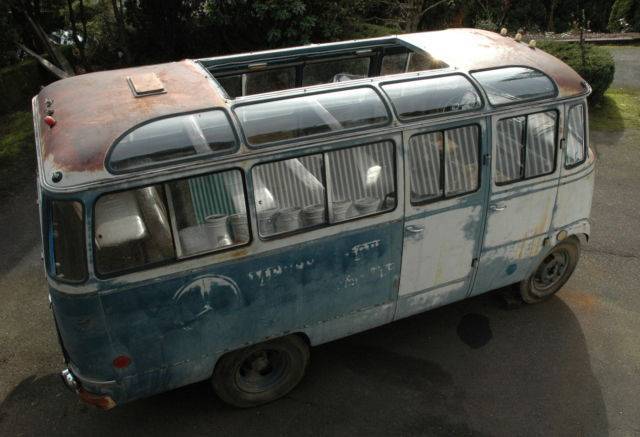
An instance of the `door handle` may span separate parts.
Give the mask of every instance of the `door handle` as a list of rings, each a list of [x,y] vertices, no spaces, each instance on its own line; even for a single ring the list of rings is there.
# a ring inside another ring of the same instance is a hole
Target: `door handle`
[[[503,204],[499,205],[495,204],[490,205],[490,207],[491,211],[502,211],[506,209],[507,207],[507,205]]]
[[[410,225],[405,228],[405,229],[408,233],[413,234],[419,234],[423,232],[424,231],[424,227],[422,226]]]

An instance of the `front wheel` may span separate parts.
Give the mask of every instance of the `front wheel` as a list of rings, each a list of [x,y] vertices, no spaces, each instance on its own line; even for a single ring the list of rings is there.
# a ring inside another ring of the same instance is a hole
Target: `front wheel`
[[[298,384],[304,375],[309,359],[309,346],[300,336],[292,335],[251,346],[226,354],[218,361],[212,377],[213,388],[216,393],[223,401],[234,406],[244,408],[260,405],[277,399],[287,394]]]
[[[531,304],[540,302],[549,298],[553,295],[566,283],[573,272],[578,262],[580,254],[580,244],[578,238],[572,237],[563,241],[553,248],[549,254],[547,254],[532,275],[520,283],[520,295],[525,302]]]

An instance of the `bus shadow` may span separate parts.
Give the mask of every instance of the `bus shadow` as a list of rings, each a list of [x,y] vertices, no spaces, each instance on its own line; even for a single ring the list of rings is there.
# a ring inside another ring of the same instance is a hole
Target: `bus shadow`
[[[547,434],[562,435],[607,434],[608,423],[601,390],[592,372],[582,329],[571,309],[558,296],[541,305],[506,308],[496,292],[445,307],[312,349],[311,362],[307,375],[298,388],[281,400],[258,408],[243,410],[231,408],[216,399],[208,383],[196,384],[103,412],[84,405],[63,388],[57,375],[24,379],[0,405],[0,434],[56,435],[133,433],[137,434],[182,435],[240,434],[245,435],[359,435],[422,434],[534,435]]]

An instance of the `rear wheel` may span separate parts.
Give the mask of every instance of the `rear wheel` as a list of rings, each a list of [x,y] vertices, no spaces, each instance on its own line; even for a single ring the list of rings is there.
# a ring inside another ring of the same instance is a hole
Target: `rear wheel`
[[[566,283],[573,272],[578,262],[580,254],[580,243],[574,236],[561,242],[543,259],[531,276],[520,283],[520,294],[523,300],[527,303],[537,303],[545,300],[549,298],[553,295]]]
[[[260,405],[282,397],[292,390],[300,381],[304,375],[309,359],[309,347],[303,339],[296,335],[293,335],[258,344],[224,355],[217,363],[212,379],[212,384],[217,395],[224,401],[232,405],[244,408]]]

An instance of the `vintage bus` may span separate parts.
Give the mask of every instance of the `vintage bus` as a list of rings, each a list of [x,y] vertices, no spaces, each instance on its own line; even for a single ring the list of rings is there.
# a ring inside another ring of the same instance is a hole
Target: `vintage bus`
[[[63,379],[84,401],[105,408],[209,378],[219,398],[239,408],[258,405],[285,395],[301,380],[309,359],[310,347],[514,283],[525,303],[537,303],[553,295],[570,277],[589,234],[595,157],[588,143],[587,100],[591,87],[566,64],[535,47],[495,33],[470,29],[447,30],[257,52],[87,74],[55,82],[32,99],[39,171],[38,184],[46,276],[59,339],[68,368],[62,372]]]

